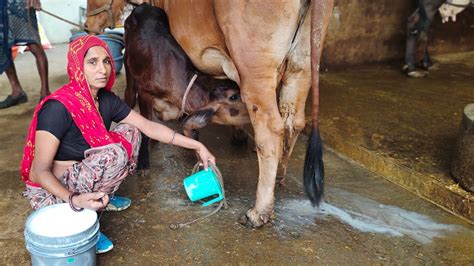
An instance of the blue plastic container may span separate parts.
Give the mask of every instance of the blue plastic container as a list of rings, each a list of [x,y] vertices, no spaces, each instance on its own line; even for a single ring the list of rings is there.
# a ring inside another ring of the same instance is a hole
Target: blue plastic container
[[[124,43],[123,34],[119,32],[108,32],[105,34],[97,35],[100,39],[104,41],[108,46],[113,58],[115,67],[115,73],[119,73],[121,71],[123,64],[123,53],[122,51],[124,47]],[[70,41],[71,42],[79,37],[88,34],[85,32],[77,32],[71,36]]]
[[[202,170],[184,179],[183,183],[187,194],[191,201],[196,201],[207,198],[212,196],[216,196],[216,197],[202,204],[202,206],[207,206],[216,202],[220,201],[224,198],[220,184],[214,172],[208,167],[208,171]]]

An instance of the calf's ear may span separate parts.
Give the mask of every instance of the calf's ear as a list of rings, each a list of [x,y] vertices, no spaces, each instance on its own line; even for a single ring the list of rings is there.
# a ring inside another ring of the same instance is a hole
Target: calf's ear
[[[209,121],[215,113],[216,112],[212,109],[206,109],[202,110],[199,110],[195,112],[194,112],[186,118],[183,122],[183,127],[185,130],[196,129],[202,128],[207,125]]]

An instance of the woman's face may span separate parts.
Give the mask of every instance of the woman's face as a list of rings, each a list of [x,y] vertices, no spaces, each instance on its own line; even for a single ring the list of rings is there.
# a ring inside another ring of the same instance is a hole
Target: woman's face
[[[84,72],[86,80],[89,85],[91,89],[100,89],[105,87],[107,83],[111,73],[112,68],[111,65],[111,60],[106,51],[103,47],[99,46],[94,46],[89,49],[86,54],[84,60]]]

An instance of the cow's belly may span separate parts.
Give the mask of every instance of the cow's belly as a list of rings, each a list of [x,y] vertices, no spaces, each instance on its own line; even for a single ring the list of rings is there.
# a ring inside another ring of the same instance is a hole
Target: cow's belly
[[[240,84],[239,76],[233,63],[226,47],[225,39],[214,15],[213,0],[207,0],[194,1],[190,0],[173,1],[161,0],[158,5],[163,8],[168,15],[172,34],[197,68],[204,73],[217,77],[228,77]]]

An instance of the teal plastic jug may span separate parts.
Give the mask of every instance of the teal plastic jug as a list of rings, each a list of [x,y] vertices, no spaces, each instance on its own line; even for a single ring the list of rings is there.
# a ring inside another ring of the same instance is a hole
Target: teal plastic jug
[[[221,186],[215,174],[210,167],[208,171],[202,170],[197,172],[192,175],[185,178],[183,182],[185,190],[189,198],[193,202],[213,196],[218,196],[202,204],[202,206],[207,206],[216,202],[220,201],[224,198],[222,191]]]

